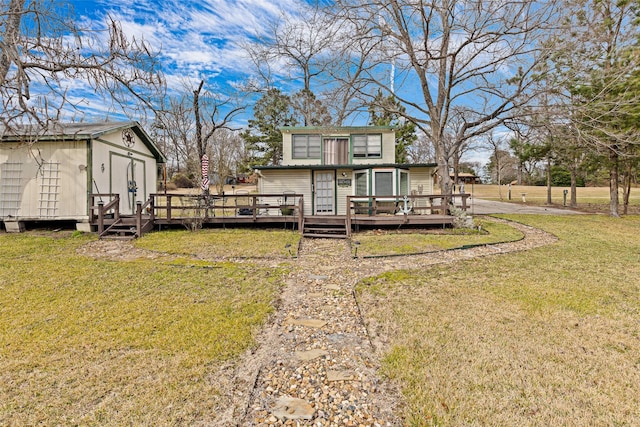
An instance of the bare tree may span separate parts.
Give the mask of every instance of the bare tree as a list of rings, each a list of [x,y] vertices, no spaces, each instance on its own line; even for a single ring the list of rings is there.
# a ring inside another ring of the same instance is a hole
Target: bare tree
[[[319,5],[306,5],[297,10],[290,10],[282,13],[279,20],[271,23],[268,33],[255,43],[246,44],[245,48],[253,62],[257,72],[266,87],[272,87],[275,79],[301,80],[302,86],[298,99],[301,103],[299,110],[306,126],[311,113],[322,100],[313,90],[312,81],[327,72],[332,60],[337,30],[335,24]]]
[[[235,177],[239,166],[243,163],[244,142],[241,136],[236,132],[225,129],[220,129],[212,137],[210,152],[210,162],[212,169],[217,175],[216,187],[218,194],[222,194],[224,187],[227,178]]]
[[[195,123],[192,99],[190,94],[181,94],[183,95],[171,96],[164,100],[165,105],[161,108],[156,116],[154,127],[157,131],[156,136],[164,141],[163,147],[164,153],[167,157],[169,165],[173,172],[181,172],[186,168],[190,160],[196,159],[196,150],[194,142],[195,127]]]
[[[198,159],[202,159],[205,154],[207,154],[207,149],[214,135],[221,130],[238,130],[232,125],[234,117],[244,110],[244,106],[233,106],[230,98],[221,98],[208,91],[203,91],[204,85],[204,80],[201,80],[198,86],[193,92],[193,110],[195,118],[195,144],[197,151]],[[203,189],[203,194],[209,195],[208,187]]]
[[[420,133],[417,139],[408,149],[408,157],[411,163],[430,163],[435,161],[435,154],[433,145],[428,137],[424,133]]]
[[[387,74],[380,72],[384,63],[393,64],[395,68],[395,96],[406,108],[405,117],[416,124],[433,142],[440,175],[443,177],[441,189],[451,191],[449,175],[450,160],[447,155],[446,136],[453,120],[461,122],[453,136],[455,144],[462,144],[488,132],[512,118],[519,106],[527,103],[535,94],[531,93],[532,83],[540,77],[538,64],[547,57],[542,45],[554,20],[554,3],[525,2],[508,0],[435,1],[391,0],[338,0],[339,18],[349,22],[353,38],[370,41],[377,40],[378,46],[377,52],[362,52],[344,67],[350,68],[361,62],[362,55],[369,55],[370,64],[363,73],[369,83],[391,92],[391,81],[387,81]]]
[[[489,172],[493,179],[498,184],[499,194],[499,198],[503,200],[502,189],[502,184],[506,179],[511,180],[515,173],[516,161],[510,153],[505,139],[498,137],[492,133],[488,133],[484,138],[487,146],[490,147],[492,153],[490,162],[487,166]]]
[[[53,1],[25,0],[10,0],[3,3],[0,12],[0,96],[2,100],[0,119],[5,131],[17,123],[32,122],[43,128],[67,114],[69,110],[79,112],[79,101],[70,95],[68,81],[81,79],[113,108],[117,107],[129,113],[139,105],[150,107],[156,94],[164,92],[164,81],[157,65],[157,55],[144,40],[126,37],[119,23],[113,19],[109,19],[106,31],[96,31],[79,27],[67,6],[64,10]]]

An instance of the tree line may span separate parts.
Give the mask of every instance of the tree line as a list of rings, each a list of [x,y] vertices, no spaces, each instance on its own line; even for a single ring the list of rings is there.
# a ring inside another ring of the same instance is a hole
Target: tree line
[[[42,130],[69,116],[83,115],[83,102],[73,95],[68,81],[81,81],[109,102],[114,112],[143,121],[168,157],[171,172],[196,179],[201,155],[208,154],[221,182],[258,164],[278,164],[282,155],[280,126],[338,126],[360,123],[397,127],[396,162],[436,162],[442,192],[451,192],[466,153],[481,146],[491,149],[490,167],[500,181],[509,164],[517,180],[534,179],[533,166],[543,164],[546,176],[534,178],[552,184],[561,170],[571,186],[571,205],[577,204],[575,187],[589,176],[605,176],[610,188],[610,214],[617,217],[627,205],[631,187],[638,179],[639,78],[638,55],[638,2],[629,0],[558,0],[523,2],[514,0],[368,0],[342,0],[304,4],[273,21],[267,32],[243,45],[247,58],[246,82],[224,90],[207,79],[184,79],[181,88],[169,87],[161,70],[161,52],[144,40],[127,37],[116,19],[107,19],[107,29],[79,28],[70,9],[44,0],[7,0],[0,11],[0,80],[2,133],[27,122]],[[246,124],[238,120],[245,115],[251,117]]]

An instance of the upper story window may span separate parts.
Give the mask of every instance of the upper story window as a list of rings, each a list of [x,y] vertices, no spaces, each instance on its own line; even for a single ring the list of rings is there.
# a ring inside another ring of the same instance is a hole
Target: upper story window
[[[382,148],[381,146],[382,134],[367,134],[365,135],[352,135],[353,149],[353,158],[382,158]]]
[[[321,135],[292,135],[292,157],[296,159],[321,159]]]

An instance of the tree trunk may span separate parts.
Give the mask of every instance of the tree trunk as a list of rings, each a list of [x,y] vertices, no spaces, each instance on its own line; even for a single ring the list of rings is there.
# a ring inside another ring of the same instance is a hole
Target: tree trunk
[[[619,217],[619,201],[618,190],[619,170],[618,172],[619,163],[618,154],[615,147],[610,149],[609,159],[610,161],[610,216],[615,217]]]
[[[196,144],[198,152],[198,157],[202,171],[202,159],[206,151],[206,145],[203,140],[202,135],[202,122],[200,118],[200,112],[199,97],[203,87],[204,81],[202,79],[197,89],[193,92],[194,96],[193,101],[195,120],[195,134]],[[202,193],[205,197],[209,194],[208,185],[205,189],[203,184],[202,189]],[[201,183],[205,182],[206,177],[208,181],[208,177],[202,176],[201,179]]]
[[[519,160],[518,159],[517,168],[517,185],[522,185],[523,169],[523,162]]]
[[[630,164],[628,164],[623,178],[623,184],[624,182],[623,191],[623,215],[626,215],[628,212],[628,208],[630,196],[632,176],[632,169]]]
[[[576,171],[573,167],[570,172],[571,179],[570,198],[570,207],[575,208],[577,207],[577,173]]]

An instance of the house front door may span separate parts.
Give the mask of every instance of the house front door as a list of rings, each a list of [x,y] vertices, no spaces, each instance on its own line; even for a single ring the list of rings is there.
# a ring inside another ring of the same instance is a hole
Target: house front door
[[[315,191],[314,210],[314,214],[323,215],[334,214],[334,185],[333,172],[315,172]]]

